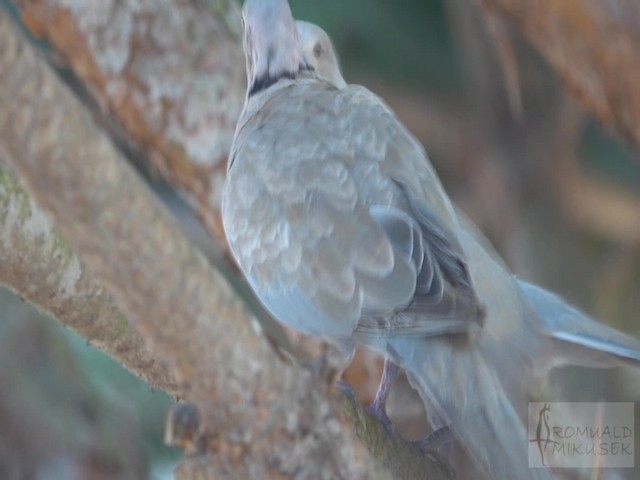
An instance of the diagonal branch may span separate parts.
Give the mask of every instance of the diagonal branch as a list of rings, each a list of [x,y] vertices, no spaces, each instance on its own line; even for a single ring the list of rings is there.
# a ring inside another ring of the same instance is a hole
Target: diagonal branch
[[[6,285],[32,303],[56,318],[63,319],[65,325],[73,329],[92,344],[118,360],[130,370],[152,385],[174,395],[178,393],[175,383],[166,367],[153,355],[138,332],[133,328],[106,291],[92,279],[91,274],[65,241],[56,234],[50,221],[38,208],[0,159],[0,272],[0,283]]]

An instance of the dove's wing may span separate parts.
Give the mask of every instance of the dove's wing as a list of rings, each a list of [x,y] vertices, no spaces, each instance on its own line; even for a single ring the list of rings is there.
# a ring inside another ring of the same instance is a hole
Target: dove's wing
[[[311,78],[279,82],[260,98],[260,108],[248,108],[237,129],[223,201],[223,216],[227,237],[239,264],[266,307],[277,317],[301,331],[341,338],[350,337],[360,322],[362,330],[379,333],[407,331],[425,336],[466,330],[470,319],[478,319],[479,309],[454,232],[456,227],[452,209],[421,147],[376,96],[361,88],[338,90],[328,83]]]

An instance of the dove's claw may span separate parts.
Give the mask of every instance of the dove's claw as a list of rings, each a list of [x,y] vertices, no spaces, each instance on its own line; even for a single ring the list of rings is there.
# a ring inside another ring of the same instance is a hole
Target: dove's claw
[[[335,384],[338,389],[346,396],[353,400],[357,398],[354,390],[352,386],[349,384],[341,380],[337,380]]]
[[[384,427],[390,435],[394,433],[394,426],[391,420],[388,416],[385,409],[384,405],[380,406],[375,403],[375,402],[365,408],[367,411],[378,419],[378,420]]]
[[[456,480],[457,476],[455,469],[450,465],[448,461],[443,458],[438,452],[431,452],[431,451],[425,454],[435,461],[438,465],[440,469],[445,475],[447,479],[452,480]]]
[[[457,477],[454,469],[445,458],[447,457],[446,448],[444,453],[439,451],[443,444],[452,438],[452,429],[448,426],[444,426],[432,432],[421,439],[410,443],[421,452],[433,459],[437,462],[440,468],[445,474],[448,479],[454,479]]]
[[[430,433],[421,439],[413,442],[412,443],[415,447],[424,452],[431,451],[437,451],[443,443],[450,439],[452,434],[451,430],[449,426],[444,426]]]
[[[393,433],[393,425],[386,413],[384,405],[380,405],[375,401],[369,406],[365,408],[368,412],[377,418],[384,426],[388,433]],[[336,387],[346,396],[351,400],[357,403],[357,397],[353,387],[349,384],[339,379],[336,383]]]

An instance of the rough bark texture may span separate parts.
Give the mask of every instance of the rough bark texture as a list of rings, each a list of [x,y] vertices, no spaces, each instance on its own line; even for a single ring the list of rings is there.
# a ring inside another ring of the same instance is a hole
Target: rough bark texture
[[[636,0],[483,0],[483,6],[500,15],[516,28],[554,68],[574,96],[606,125],[613,127],[636,145],[640,147],[640,91],[638,84],[640,73],[640,3]]]
[[[15,171],[64,239],[80,261],[70,252],[61,260],[63,295],[83,289],[82,264],[90,271],[94,279],[108,291],[123,315],[135,325],[166,364],[182,393],[199,407],[203,418],[203,443],[198,455],[188,458],[179,469],[180,478],[330,478],[386,478],[389,474],[374,463],[354,435],[349,424],[339,415],[339,402],[315,372],[284,365],[265,341],[239,299],[224,280],[190,244],[134,171],[129,167],[83,107],[27,45],[5,14],[0,15],[0,155]],[[48,233],[47,221],[20,211],[30,227]],[[412,471],[411,466],[402,465],[401,472]],[[425,459],[437,471],[435,462]]]
[[[178,393],[174,382],[166,367],[153,355],[138,332],[133,328],[106,291],[92,279],[91,274],[66,242],[56,234],[50,221],[17,182],[0,157],[0,283],[5,284],[24,298],[56,318],[64,319],[64,324],[73,329],[90,343],[117,359],[130,370],[152,385],[174,395]]]
[[[243,104],[245,88],[244,62],[241,45],[241,30],[238,4],[234,0],[210,1],[198,0],[192,1],[170,0],[147,2],[132,0],[103,0],[96,2],[81,0],[16,0],[25,24],[34,35],[45,38],[65,60],[102,108],[108,122],[122,125],[120,131],[128,141],[140,146],[150,158],[154,167],[186,196],[195,207],[210,231],[222,238],[217,208],[226,169],[226,160],[233,136],[235,124]]]

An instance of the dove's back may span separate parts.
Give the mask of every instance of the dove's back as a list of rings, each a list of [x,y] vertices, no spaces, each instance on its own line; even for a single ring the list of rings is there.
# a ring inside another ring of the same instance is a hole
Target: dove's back
[[[461,259],[462,253],[457,237],[457,221],[450,203],[421,145],[414,139],[378,97],[362,87],[337,88],[311,74],[300,74],[296,80],[283,79],[258,95],[250,97],[237,127],[223,198],[223,220],[229,244],[243,272],[266,307],[282,321],[299,330],[336,339],[349,339],[356,328],[407,328],[418,317],[416,331],[424,336],[464,330],[479,311]],[[401,327],[390,327],[385,319],[411,305],[415,312],[403,316]],[[424,298],[434,291],[438,306],[415,304],[416,289],[424,287]],[[365,317],[376,319],[364,327]]]

